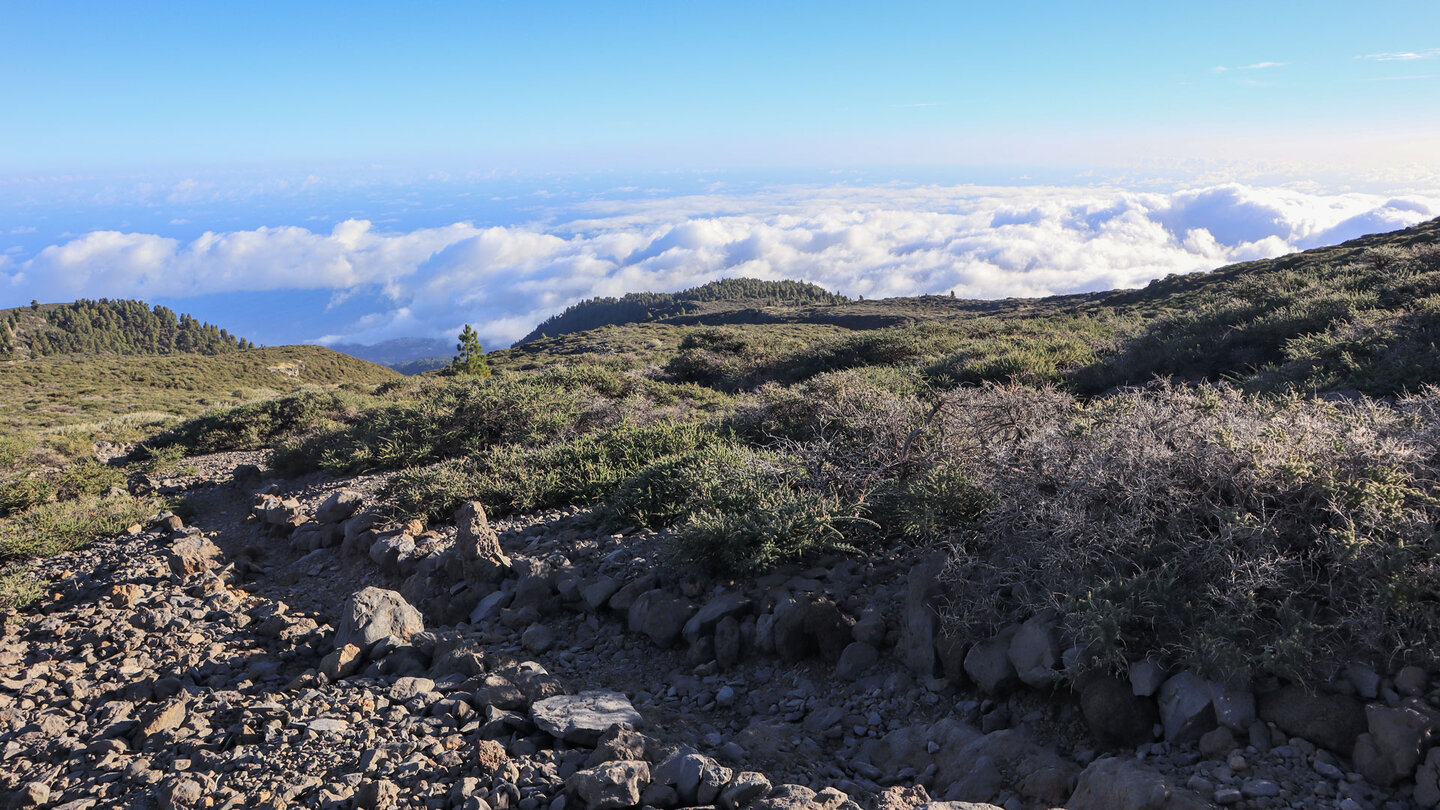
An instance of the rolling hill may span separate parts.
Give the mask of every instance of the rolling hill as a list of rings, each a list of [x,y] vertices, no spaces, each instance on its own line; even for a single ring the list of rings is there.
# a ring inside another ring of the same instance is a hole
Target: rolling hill
[[[627,367],[664,367],[673,378],[736,390],[774,381],[791,382],[835,369],[875,366],[911,369],[925,381],[944,386],[1017,378],[1034,382],[1058,382],[1088,395],[1166,375],[1185,380],[1232,380],[1254,389],[1347,390],[1385,396],[1440,381],[1440,219],[1409,228],[1276,258],[1230,265],[1210,272],[1159,279],[1142,288],[1030,299],[968,300],[937,296],[852,301],[814,290],[794,301],[759,303],[753,295],[734,299],[714,295],[716,284],[675,294],[581,303],[549,321],[516,346],[490,355],[497,368],[539,368],[589,355]],[[733,288],[766,282],[735,280]],[[592,329],[565,331],[591,322]]]

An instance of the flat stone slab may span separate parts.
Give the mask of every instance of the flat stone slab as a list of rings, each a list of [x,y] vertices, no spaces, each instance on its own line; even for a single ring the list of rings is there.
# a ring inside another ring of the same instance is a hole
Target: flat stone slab
[[[635,729],[643,725],[643,719],[624,693],[607,690],[584,691],[577,695],[558,695],[535,702],[531,708],[532,718],[538,727],[552,736],[573,744],[594,747],[604,733],[612,726],[619,724]]]

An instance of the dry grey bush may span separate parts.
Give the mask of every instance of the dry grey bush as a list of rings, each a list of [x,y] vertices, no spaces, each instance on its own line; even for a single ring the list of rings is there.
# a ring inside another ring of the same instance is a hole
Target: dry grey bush
[[[1440,396],[1431,391],[1393,407],[1368,400],[1334,403],[1296,398],[1255,398],[1223,386],[1188,387],[1159,383],[1084,403],[1054,389],[990,386],[947,394],[938,445],[996,500],[979,527],[958,540],[949,574],[952,625],[976,633],[1048,608],[1059,608],[1073,639],[1088,646],[1094,665],[1115,666],[1144,654],[1231,676],[1259,669],[1300,677],[1355,658],[1429,658],[1440,627],[1436,625],[1436,438]]]

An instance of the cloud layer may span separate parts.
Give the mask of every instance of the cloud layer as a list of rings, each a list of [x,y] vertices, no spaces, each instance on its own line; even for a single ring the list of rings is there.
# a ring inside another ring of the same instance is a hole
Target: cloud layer
[[[676,290],[725,276],[804,279],[847,294],[877,297],[953,291],[963,297],[1034,296],[1144,285],[1149,279],[1341,241],[1366,233],[1397,229],[1440,215],[1440,196],[1311,193],[1232,184],[1168,193],[1065,187],[869,187],[789,188],[742,195],[711,194],[646,201],[593,203],[564,210],[558,224],[483,228],[467,223],[388,233],[361,219],[344,220],[327,233],[291,226],[205,234],[187,243],[157,234],[96,231],[45,248],[23,262],[0,263],[0,286],[14,300],[102,297],[173,298],[225,292],[332,290],[338,297],[365,291],[384,305],[322,337],[367,342],[405,335],[449,336],[472,322],[488,347],[509,344],[550,315],[583,298],[647,290]]]

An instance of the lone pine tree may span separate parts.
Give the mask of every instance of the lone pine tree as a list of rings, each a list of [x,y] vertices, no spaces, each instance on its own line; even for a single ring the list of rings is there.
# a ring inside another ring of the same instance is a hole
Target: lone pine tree
[[[459,336],[459,341],[457,345],[457,355],[452,361],[451,367],[456,373],[480,376],[489,376],[491,371],[476,333],[469,324],[466,324]]]

